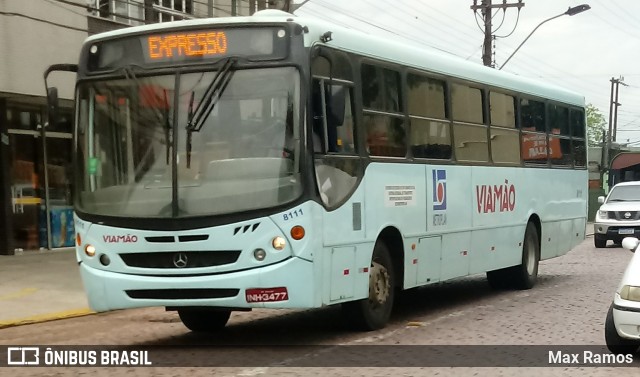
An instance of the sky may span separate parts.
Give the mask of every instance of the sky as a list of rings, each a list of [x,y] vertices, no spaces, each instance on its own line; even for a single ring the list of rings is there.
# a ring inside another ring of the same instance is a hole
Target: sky
[[[499,68],[536,27],[545,20],[563,13],[570,7],[587,3],[592,9],[573,16],[565,15],[546,22],[537,29],[504,67],[504,71],[553,83],[584,95],[587,103],[594,104],[608,122],[612,79],[621,79],[624,84],[619,86],[619,101],[616,142],[640,147],[640,0],[525,0],[520,12],[515,8],[494,11],[493,19],[495,39],[495,63]],[[484,27],[481,15],[470,8],[475,0],[309,0],[294,14],[332,20],[350,28],[395,38],[404,38],[407,42],[441,50],[478,64],[482,64],[482,47],[484,36]],[[501,4],[504,0],[493,0],[493,4]],[[519,0],[507,0],[508,4]],[[300,4],[304,0],[294,0]]]

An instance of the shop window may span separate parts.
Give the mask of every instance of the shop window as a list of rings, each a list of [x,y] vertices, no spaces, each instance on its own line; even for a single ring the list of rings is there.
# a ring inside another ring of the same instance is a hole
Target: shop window
[[[7,121],[9,129],[37,130],[39,125],[41,125],[41,117],[40,113],[38,109],[33,109],[16,107],[12,107],[7,110]]]
[[[155,0],[157,20],[159,22],[164,22],[187,19],[192,18],[193,10],[193,0]]]
[[[144,24],[144,0],[90,0],[93,2],[92,7],[96,9],[94,15],[130,25],[139,25]]]
[[[58,116],[55,122],[49,123],[47,127],[47,131],[52,132],[57,132],[72,133],[73,129],[73,110],[69,108],[59,108]]]

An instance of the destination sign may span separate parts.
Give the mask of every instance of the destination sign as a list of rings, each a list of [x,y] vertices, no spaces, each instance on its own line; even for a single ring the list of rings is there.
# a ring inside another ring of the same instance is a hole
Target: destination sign
[[[90,71],[103,71],[131,65],[145,66],[161,64],[188,64],[220,59],[226,57],[241,57],[256,61],[284,59],[287,55],[288,43],[287,33],[283,27],[244,27],[240,28],[181,30],[173,32],[149,33],[130,37],[99,41],[88,47],[88,67]]]
[[[227,51],[227,37],[224,31],[213,32],[186,33],[172,34],[156,36],[149,36],[147,39],[147,52],[150,59],[156,59],[171,58],[175,56],[183,56],[187,57],[224,55]]]

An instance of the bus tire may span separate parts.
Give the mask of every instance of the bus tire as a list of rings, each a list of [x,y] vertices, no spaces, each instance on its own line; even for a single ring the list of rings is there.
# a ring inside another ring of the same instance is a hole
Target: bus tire
[[[206,333],[215,332],[223,328],[224,328],[230,317],[231,311],[229,310],[221,310],[197,308],[198,309],[190,308],[177,309],[180,318],[185,327],[194,332],[202,332]]]
[[[614,354],[634,354],[638,350],[640,343],[634,340],[620,337],[616,330],[613,315],[613,304],[611,304],[606,317],[604,333],[606,345],[610,352]]]
[[[522,262],[520,265],[512,267],[513,284],[515,288],[523,290],[532,288],[535,284],[537,280],[540,257],[540,243],[537,228],[532,222],[529,222],[526,228],[522,251]]]
[[[388,248],[384,242],[378,241],[374,248],[369,275],[369,297],[363,299],[342,304],[342,311],[350,327],[358,330],[369,331],[380,329],[386,325],[390,317],[394,301],[395,293],[395,276],[392,262]]]

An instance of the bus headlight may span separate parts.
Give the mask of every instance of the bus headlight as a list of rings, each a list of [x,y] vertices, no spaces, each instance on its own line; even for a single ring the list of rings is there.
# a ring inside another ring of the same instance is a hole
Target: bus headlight
[[[272,246],[274,249],[279,251],[284,249],[286,245],[286,241],[283,237],[279,236],[277,236],[272,239]]]
[[[626,285],[624,286],[623,286],[620,292],[620,297],[623,299],[633,301],[640,301],[640,287]]]
[[[84,249],[86,255],[90,257],[91,257],[95,256],[96,252],[96,248],[92,245],[91,244],[87,244]]]

